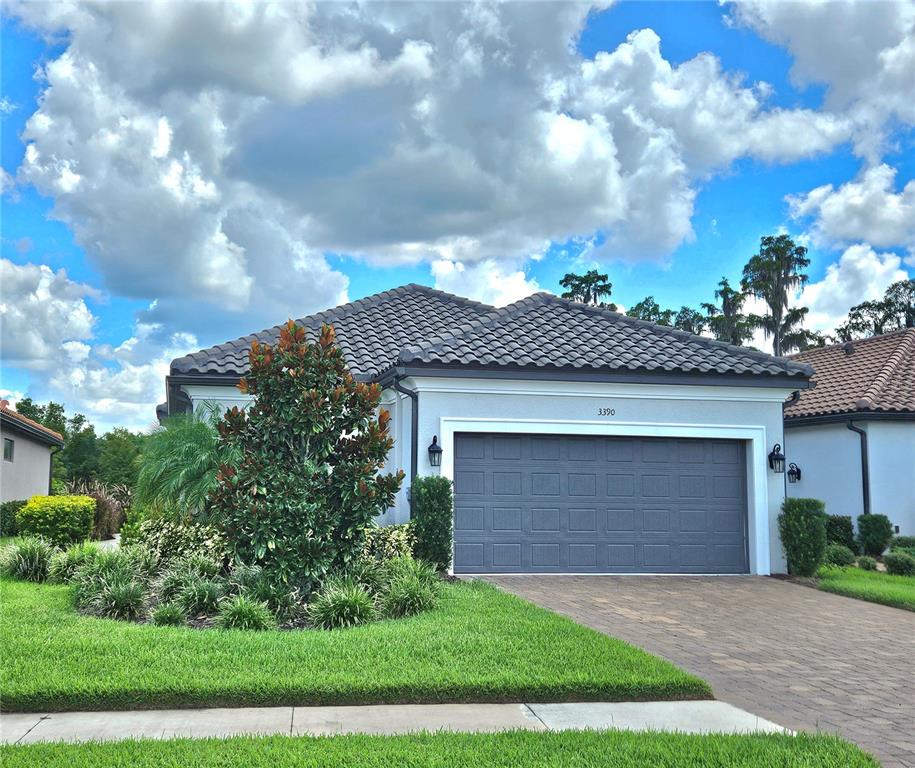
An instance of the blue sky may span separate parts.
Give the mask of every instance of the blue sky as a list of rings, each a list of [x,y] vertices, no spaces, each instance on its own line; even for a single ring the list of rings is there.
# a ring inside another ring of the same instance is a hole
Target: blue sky
[[[588,13],[543,5],[498,10],[485,26],[468,9],[424,9],[401,5],[395,18],[376,18],[370,8],[351,29],[375,55],[364,59],[328,44],[292,72],[297,53],[344,23],[332,8],[297,17],[270,32],[271,19],[248,19],[236,40],[239,63],[189,50],[185,39],[136,33],[155,21],[141,7],[105,9],[111,18],[57,17],[36,8],[2,20],[2,166],[10,181],[2,208],[5,322],[2,383],[6,395],[61,399],[107,428],[121,422],[136,428],[150,421],[169,357],[405,282],[419,282],[501,303],[538,289],[558,292],[563,273],[597,267],[611,275],[613,300],[627,307],[649,294],[672,308],[709,301],[721,275],[736,280],[762,235],[785,229],[810,245],[812,290],[797,299],[811,305],[812,325],[827,331],[852,303],[878,295],[891,280],[913,275],[915,170],[912,100],[879,71],[881,50],[902,50],[914,22],[907,10],[867,40],[866,6],[845,9],[846,19],[819,15],[816,8],[775,11],[756,4],[623,3]],[[218,8],[185,6],[167,12],[197,14],[201,50],[220,50]],[[821,35],[827,53],[807,50],[805,29]],[[276,61],[257,48],[275,39]],[[829,60],[846,55],[851,66],[832,67]],[[255,137],[272,135],[266,154]],[[848,42],[848,28],[866,30]],[[105,22],[107,39],[91,26]]]

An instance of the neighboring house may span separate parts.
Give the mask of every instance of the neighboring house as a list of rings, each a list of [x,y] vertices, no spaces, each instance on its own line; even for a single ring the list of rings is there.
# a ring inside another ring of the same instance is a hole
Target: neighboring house
[[[785,570],[775,522],[784,496],[784,476],[769,469],[768,455],[783,438],[782,405],[792,392],[808,387],[810,367],[540,293],[500,309],[417,285],[408,285],[300,319],[311,330],[331,322],[355,377],[383,385],[383,405],[392,412],[395,444],[388,463],[412,476],[441,473],[455,481],[455,572],[603,572],[766,573]],[[209,400],[225,406],[247,402],[233,386],[246,371],[251,341],[276,341],[277,327],[173,360],[167,382],[168,401],[159,412],[186,412]],[[410,519],[406,487],[382,522]],[[437,467],[428,448],[435,439],[442,450]]]
[[[813,366],[815,387],[802,392],[798,400],[785,406],[786,457],[801,469],[800,481],[788,486],[789,496],[822,498],[829,514],[848,515],[855,519],[864,512],[886,514],[902,534],[915,535],[915,329],[907,329],[863,340],[809,350],[790,358]]]
[[[38,494],[49,494],[53,456],[63,445],[63,436],[18,413],[10,407],[7,400],[1,400],[0,405],[0,435],[2,439],[3,456],[0,465],[0,502],[25,499]]]

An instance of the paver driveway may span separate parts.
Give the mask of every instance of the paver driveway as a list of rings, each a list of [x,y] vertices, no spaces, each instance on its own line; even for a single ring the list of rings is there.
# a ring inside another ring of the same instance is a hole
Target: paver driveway
[[[668,659],[711,683],[718,698],[790,728],[837,732],[871,752],[888,768],[915,766],[915,613],[847,598],[766,577],[594,576],[495,576],[487,579],[526,599],[566,615],[583,624],[625,640]]]

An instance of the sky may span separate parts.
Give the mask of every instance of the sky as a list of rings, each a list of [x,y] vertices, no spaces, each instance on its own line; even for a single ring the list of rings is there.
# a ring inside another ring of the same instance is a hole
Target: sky
[[[786,232],[810,249],[809,283],[793,300],[810,309],[808,327],[830,333],[855,303],[881,297],[888,284],[915,275],[915,3],[730,3],[498,4],[4,3],[2,14],[2,260],[0,264],[0,396],[57,401],[88,416],[102,432],[118,425],[140,430],[152,424],[171,358],[394,286],[414,281],[502,306],[537,291],[559,292],[563,274],[598,268],[613,282],[612,300],[626,308],[648,295],[672,308],[709,301],[721,276],[735,283],[762,235]]]

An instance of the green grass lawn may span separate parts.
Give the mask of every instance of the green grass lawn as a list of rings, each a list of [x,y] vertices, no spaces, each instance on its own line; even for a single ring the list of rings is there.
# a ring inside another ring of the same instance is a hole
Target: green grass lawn
[[[85,766],[95,768],[159,768],[164,765],[185,768],[275,768],[310,767],[387,768],[394,766],[505,768],[551,766],[621,768],[735,768],[739,766],[758,768],[876,768],[878,763],[857,748],[832,736],[735,735],[692,735],[607,731],[538,733],[517,731],[494,734],[424,734],[403,736],[269,737],[244,737],[228,739],[144,741],[72,745],[51,744],[0,748],[0,760],[5,768],[81,768]]]
[[[847,596],[909,610],[915,611],[915,577],[892,575],[875,571],[867,571],[857,568],[821,568],[818,574],[818,587],[823,590]]]
[[[148,708],[480,701],[634,700],[709,698],[709,685],[661,659],[530,604],[480,581],[447,584],[438,607],[419,616],[337,631],[249,632],[157,627],[86,617],[74,612],[68,587],[2,580],[0,700],[4,711],[53,711]]]

